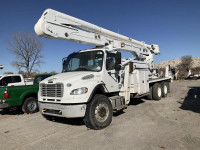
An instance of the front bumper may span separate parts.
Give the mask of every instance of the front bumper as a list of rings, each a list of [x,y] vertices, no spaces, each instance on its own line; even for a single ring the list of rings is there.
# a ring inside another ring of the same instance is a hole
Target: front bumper
[[[86,108],[86,104],[69,105],[63,104],[56,104],[50,103],[38,102],[40,113],[41,111],[41,114],[53,116],[63,117],[70,118],[74,118],[83,117],[85,116]]]
[[[0,102],[0,109],[8,108],[9,107],[9,103],[7,102]]]

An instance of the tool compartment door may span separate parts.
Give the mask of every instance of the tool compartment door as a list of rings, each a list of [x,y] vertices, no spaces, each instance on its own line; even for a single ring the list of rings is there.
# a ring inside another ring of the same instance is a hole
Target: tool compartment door
[[[148,74],[148,70],[144,70],[146,69],[142,70],[139,70],[139,75],[138,73],[139,77],[139,84],[138,93],[139,95],[144,94],[149,92],[149,81]]]

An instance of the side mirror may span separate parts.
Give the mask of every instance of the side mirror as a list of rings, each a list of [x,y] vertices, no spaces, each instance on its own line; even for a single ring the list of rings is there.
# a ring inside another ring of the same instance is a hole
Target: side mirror
[[[64,68],[65,63],[66,65],[67,57],[66,57],[62,59],[62,73]]]
[[[115,69],[116,70],[118,71],[121,70],[121,65],[120,64],[116,64]]]
[[[65,58],[63,61],[63,67],[66,62]]]
[[[116,64],[115,68],[117,71],[121,70],[121,53],[119,52],[117,52],[115,58],[116,56]]]

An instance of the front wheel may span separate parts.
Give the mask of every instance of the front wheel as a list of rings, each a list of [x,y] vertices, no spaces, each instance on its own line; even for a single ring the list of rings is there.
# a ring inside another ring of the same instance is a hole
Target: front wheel
[[[22,107],[22,111],[25,113],[29,113],[27,114],[32,113],[36,113],[34,112],[38,111],[38,102],[36,98],[34,97],[29,97],[27,98],[26,98],[24,102]]]
[[[112,105],[110,101],[107,97],[103,95],[97,94],[97,96],[96,94],[90,103],[89,103],[87,107],[85,116],[84,121],[85,125],[89,128],[97,130],[102,129],[108,126],[109,126],[112,121],[113,110]]]

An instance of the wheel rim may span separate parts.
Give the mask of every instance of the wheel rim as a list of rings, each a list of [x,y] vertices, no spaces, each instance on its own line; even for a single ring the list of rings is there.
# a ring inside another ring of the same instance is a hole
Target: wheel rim
[[[167,94],[167,86],[165,84],[164,89],[164,94]]]
[[[161,93],[161,89],[162,88],[158,87],[157,92],[159,97],[161,97],[162,91]]]
[[[100,122],[104,122],[108,117],[109,113],[109,111],[108,107],[106,103],[100,103],[96,106],[95,111],[95,116],[96,120]]]
[[[35,110],[37,106],[36,107],[36,102],[35,101],[31,101],[27,104],[27,108],[31,111],[34,111]]]

